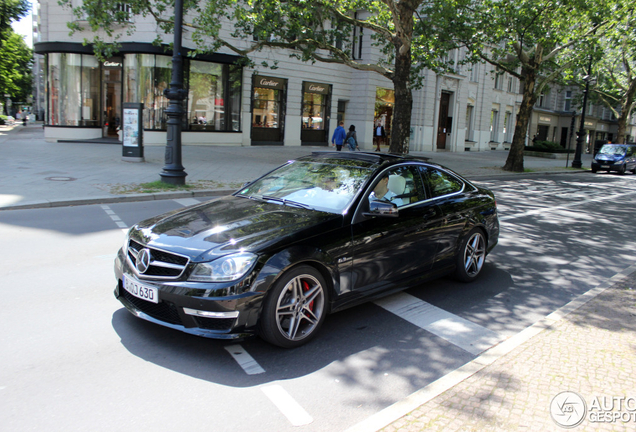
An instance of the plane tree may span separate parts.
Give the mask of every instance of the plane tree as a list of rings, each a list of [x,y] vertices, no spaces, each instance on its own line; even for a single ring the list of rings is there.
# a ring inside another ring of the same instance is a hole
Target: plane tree
[[[599,38],[596,50],[592,50],[593,62],[592,76],[596,81],[591,90],[590,95],[592,100],[603,105],[611,111],[617,119],[618,131],[615,142],[624,143],[626,139],[626,132],[628,121],[636,106],[636,13],[633,9],[629,8],[627,13],[604,33],[603,37]]]
[[[524,149],[529,123],[536,101],[552,82],[560,82],[565,75],[565,71],[582,65],[581,60],[586,59],[589,46],[601,36],[602,32],[623,10],[616,2],[598,2],[591,0],[521,0],[510,2],[495,0],[458,0],[447,5],[458,12],[444,23],[438,24],[438,28],[442,28],[455,39],[458,45],[466,47],[468,54],[465,61],[469,63],[486,62],[494,66],[496,73],[506,73],[519,79],[523,95],[517,116],[511,147],[503,170],[519,172],[524,171]]]

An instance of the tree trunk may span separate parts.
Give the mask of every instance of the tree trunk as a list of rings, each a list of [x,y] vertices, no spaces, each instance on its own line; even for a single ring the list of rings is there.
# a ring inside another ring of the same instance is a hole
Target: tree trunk
[[[410,45],[412,40],[414,20],[413,19],[414,13],[420,2],[409,0],[402,0],[397,4],[399,24],[396,36],[393,41],[395,48],[395,71],[392,77],[394,88],[395,103],[391,126],[391,137],[389,149],[389,153],[396,154],[409,154],[410,129],[413,100],[410,83],[412,62]]]
[[[624,98],[621,108],[621,114],[618,119],[618,127],[616,143],[626,143],[626,137],[627,123],[629,120],[631,109],[634,104],[634,99],[636,96],[636,79],[631,81],[627,91]]]
[[[391,126],[391,135],[389,153],[396,154],[409,154],[410,130],[413,98],[409,83],[411,64],[410,51],[405,55],[396,58],[396,68],[393,81],[394,82],[395,102]]]
[[[524,90],[521,105],[517,116],[514,134],[510,150],[505,164],[503,168],[505,171],[519,172],[524,172],[524,154],[525,140],[528,130],[529,121],[533,111],[533,107],[537,98],[534,91],[536,82],[536,75],[534,69],[524,67],[522,71],[524,78]]]

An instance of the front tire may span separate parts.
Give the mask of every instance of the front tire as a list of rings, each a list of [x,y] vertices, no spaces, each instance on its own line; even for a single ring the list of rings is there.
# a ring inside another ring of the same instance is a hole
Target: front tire
[[[456,260],[456,278],[463,282],[470,282],[474,280],[479,276],[486,258],[486,246],[487,244],[485,236],[482,230],[476,228],[471,231],[462,242]]]
[[[301,265],[285,273],[274,285],[268,294],[263,306],[259,327],[261,338],[274,345],[285,348],[293,348],[303,345],[315,337],[323,323],[326,316],[327,306],[327,293],[326,284],[321,274],[313,267],[306,265]]]

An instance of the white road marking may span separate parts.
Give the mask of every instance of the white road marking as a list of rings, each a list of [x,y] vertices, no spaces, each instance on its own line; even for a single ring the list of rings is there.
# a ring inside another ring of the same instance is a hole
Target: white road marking
[[[231,356],[232,356],[248,375],[252,375],[264,373],[265,371],[254,359],[250,354],[246,352],[244,348],[240,345],[231,345],[225,347],[225,350],[229,352]]]
[[[185,207],[198,204],[202,201],[192,198],[184,198],[182,199],[174,199],[174,201]]]
[[[129,227],[122,221],[108,205],[101,205],[101,207],[105,212],[116,224],[126,235],[127,232]]]
[[[504,337],[486,328],[432,305],[406,293],[399,293],[392,296],[376,301],[377,305],[407,321],[438,336],[474,355],[478,355],[501,341]]]
[[[270,386],[260,388],[265,394],[287,418],[293,426],[301,426],[309,424],[313,422],[313,419],[280,385],[270,385]]]

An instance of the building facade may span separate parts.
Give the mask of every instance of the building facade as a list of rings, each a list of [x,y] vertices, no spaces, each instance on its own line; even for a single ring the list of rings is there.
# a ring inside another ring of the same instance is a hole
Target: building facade
[[[334,129],[341,120],[348,126],[355,125],[362,149],[372,150],[372,129],[379,121],[389,136],[394,99],[391,81],[376,73],[355,70],[343,65],[320,63],[309,64],[289,57],[285,51],[266,49],[253,55],[254,64],[260,65],[263,60],[277,62],[277,69],[239,67],[236,56],[229,51],[206,55],[189,55],[195,46],[184,31],[183,49],[185,86],[187,91],[182,139],[183,145],[250,145],[328,146]],[[62,8],[56,1],[42,0],[36,5],[34,47],[37,57],[36,109],[45,124],[45,138],[50,141],[107,138],[120,139],[122,105],[127,102],[143,103],[144,143],[148,145],[166,145],[167,99],[163,94],[171,79],[171,53],[167,48],[170,36],[163,47],[152,45],[159,29],[154,22],[135,18],[136,31],[128,36],[125,26],[121,28],[121,47],[114,57],[100,61],[93,53],[92,47],[81,42],[94,36],[88,32],[70,35],[66,23],[75,19],[69,9]],[[427,72],[422,89],[414,91],[410,151],[479,151],[508,149],[512,139],[521,94],[518,80],[505,74],[497,75],[488,64],[477,64],[443,75]],[[564,98],[559,94],[550,96],[555,102],[545,110],[540,105],[531,122],[527,141],[537,133],[556,139],[563,137],[563,129],[569,126],[571,113],[557,111]],[[358,32],[351,36],[356,39],[352,56],[363,62],[375,61],[380,54],[372,45],[370,35]],[[239,46],[253,42],[233,40]],[[454,52],[456,62],[463,53]]]

